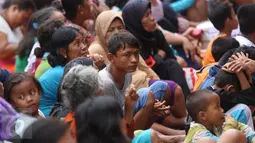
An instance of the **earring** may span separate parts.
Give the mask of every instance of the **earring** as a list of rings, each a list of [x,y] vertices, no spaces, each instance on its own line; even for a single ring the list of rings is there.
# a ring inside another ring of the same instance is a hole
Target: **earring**
[[[64,58],[67,58],[67,55],[65,55]]]

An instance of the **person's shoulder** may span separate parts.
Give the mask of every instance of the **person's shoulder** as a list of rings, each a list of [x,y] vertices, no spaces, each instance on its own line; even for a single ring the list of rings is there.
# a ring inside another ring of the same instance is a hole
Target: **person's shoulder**
[[[189,131],[188,132],[188,133],[184,142],[187,143],[191,143],[195,140],[198,140],[203,137],[206,136],[207,132],[209,132],[203,125],[198,123],[192,122],[191,122]]]
[[[43,74],[40,78],[39,80],[41,81],[47,79],[60,79],[62,76],[64,72],[64,67],[60,66],[56,66],[58,67],[51,68],[49,69],[44,73]]]
[[[100,71],[99,72],[99,76],[101,79],[102,80],[104,81],[102,82],[107,81],[112,81],[111,75],[110,74],[108,70],[107,71],[107,67],[106,67]]]

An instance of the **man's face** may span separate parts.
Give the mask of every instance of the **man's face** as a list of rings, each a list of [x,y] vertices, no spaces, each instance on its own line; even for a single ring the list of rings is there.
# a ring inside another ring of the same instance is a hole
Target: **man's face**
[[[139,60],[139,49],[138,49],[126,44],[124,49],[124,46],[119,49],[116,53],[116,55],[112,55],[111,61],[114,66],[123,71],[128,72],[134,72],[137,68]]]

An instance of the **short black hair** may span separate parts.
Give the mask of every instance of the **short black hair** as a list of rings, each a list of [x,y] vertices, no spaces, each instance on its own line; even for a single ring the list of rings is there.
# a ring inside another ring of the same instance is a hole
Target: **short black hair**
[[[135,48],[140,49],[140,44],[137,38],[132,34],[126,30],[121,30],[117,32],[112,34],[109,39],[108,42],[108,49],[111,54],[116,55],[117,51],[123,47],[125,48],[126,45],[129,45]]]
[[[193,92],[189,95],[188,96],[186,100],[186,107],[188,111],[188,112],[191,117],[193,121],[198,121],[197,117],[199,112],[202,111],[206,111],[208,106],[210,102],[206,97],[208,97],[210,95],[215,94],[214,92],[206,89],[202,89],[204,90],[200,90]]]
[[[83,5],[84,1],[85,0],[62,0],[62,5],[65,12],[65,15],[67,19],[72,20],[74,18],[75,18],[77,10],[79,5]]]
[[[208,13],[208,17],[209,19],[212,23],[216,29],[220,31],[225,28],[225,23],[227,19],[228,18],[232,19],[231,13],[232,7],[226,2],[219,2],[211,1],[209,6]]]
[[[39,58],[41,58],[43,56],[44,52],[49,52],[50,50],[50,44],[51,38],[53,34],[56,30],[64,25],[64,22],[60,20],[50,19],[48,19],[39,26],[38,32],[37,34],[38,40],[40,44],[40,48],[35,49],[35,55]]]
[[[61,137],[65,135],[68,131],[69,129],[69,125],[59,121],[50,119],[41,119],[34,122],[29,126],[27,128],[24,133],[23,138],[21,141],[21,143],[55,143],[59,141]]]
[[[255,13],[255,4],[246,4],[248,5],[244,5],[239,8],[237,15],[238,15],[238,19],[240,27],[240,32],[241,30],[242,34],[247,35],[255,32],[255,25],[254,27],[255,19],[254,17]]]
[[[234,54],[240,53],[241,52],[246,53],[250,56],[247,57],[253,60],[255,60],[255,47],[251,46],[246,46],[244,45],[240,47],[235,50]]]
[[[6,101],[10,103],[12,102],[11,99],[11,94],[13,87],[25,80],[32,80],[35,84],[37,88],[39,93],[42,94],[43,92],[43,90],[38,80],[33,76],[28,74],[29,73],[19,72],[15,72],[17,73],[12,73],[7,79],[4,83],[4,97]]]
[[[228,51],[220,58],[219,62],[218,60],[218,65],[222,67],[224,65],[229,61],[229,59],[234,53],[236,49],[232,49]]]
[[[35,2],[34,4],[33,0],[5,0],[5,1],[2,7],[3,9],[7,9],[13,5],[18,5],[18,8],[21,10],[27,10],[31,9],[34,10],[36,9]]]
[[[220,88],[222,88],[227,85],[230,84],[228,85],[232,85],[236,88],[235,89],[239,90],[240,88],[240,83],[238,78],[236,74],[234,73],[230,73],[221,69],[220,69],[216,75],[215,77],[214,84],[215,85]]]
[[[213,42],[212,47],[212,51],[211,51],[213,56],[215,60],[215,62],[218,62],[223,55],[231,49],[237,48],[239,47],[239,43],[236,39],[229,37],[220,37],[218,38]]]
[[[111,7],[115,6],[119,8],[122,9],[128,1],[129,0],[105,0],[105,4],[110,8],[113,8]]]

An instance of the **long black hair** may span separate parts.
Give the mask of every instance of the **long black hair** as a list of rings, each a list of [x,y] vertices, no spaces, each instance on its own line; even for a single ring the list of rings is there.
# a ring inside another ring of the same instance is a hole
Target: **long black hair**
[[[67,133],[69,129],[69,125],[56,120],[51,120],[41,119],[37,121],[36,121],[29,126],[25,131],[21,143],[57,143],[63,135],[64,136],[66,132]]]
[[[76,126],[77,134],[77,141],[80,143],[96,143],[94,142],[101,143],[109,142],[114,143],[128,143],[129,141],[126,137],[121,131],[121,127],[120,123],[123,116],[123,112],[121,106],[113,97],[109,96],[100,96],[95,98],[87,100],[86,102],[80,105],[77,109],[75,113]]]
[[[78,29],[76,29],[72,27],[62,27],[55,31],[53,35],[52,35],[50,47],[49,51],[50,53],[47,58],[48,59],[48,63],[53,67],[58,66],[65,66],[67,62],[67,58],[60,54],[60,50],[61,48],[65,48],[67,51],[68,53],[68,48],[69,44],[73,42],[75,40],[79,33]]]
[[[22,41],[21,41],[19,45],[19,49],[18,54],[20,58],[22,58],[29,55],[27,54],[31,53],[30,52],[35,42],[35,38],[37,37],[37,31],[40,24],[41,26],[41,24],[52,16],[53,12],[58,11],[58,10],[52,7],[46,7],[48,8],[44,8],[38,11],[33,14],[32,15],[28,23],[27,30],[26,30],[27,32],[24,37]]]

